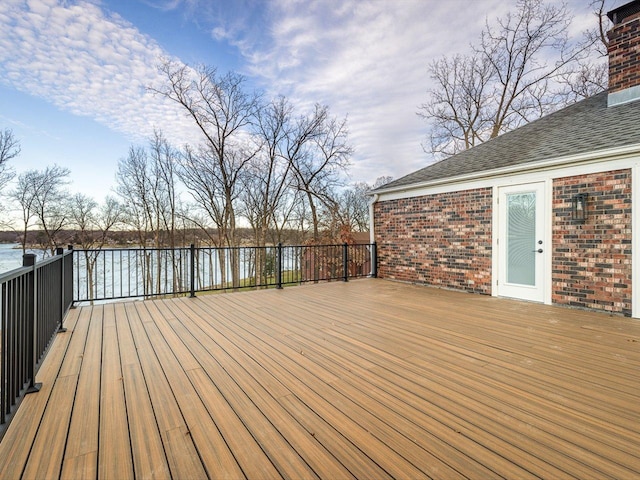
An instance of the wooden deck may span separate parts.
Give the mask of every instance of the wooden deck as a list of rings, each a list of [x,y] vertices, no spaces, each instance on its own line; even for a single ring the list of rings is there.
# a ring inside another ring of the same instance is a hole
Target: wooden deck
[[[640,478],[640,320],[368,279],[273,290],[87,307],[72,310],[66,321],[68,332],[59,334],[39,374],[42,391],[26,397],[0,446],[0,479],[99,478],[103,479],[152,478],[196,479],[201,478],[297,479],[472,478],[625,479]]]

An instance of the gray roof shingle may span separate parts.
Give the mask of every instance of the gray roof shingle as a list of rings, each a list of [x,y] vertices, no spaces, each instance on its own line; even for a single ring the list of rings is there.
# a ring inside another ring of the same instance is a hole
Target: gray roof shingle
[[[640,100],[607,108],[607,92],[602,92],[472,148],[421,169],[382,186],[378,190],[407,186],[495,169],[532,163],[636,144],[640,145]]]

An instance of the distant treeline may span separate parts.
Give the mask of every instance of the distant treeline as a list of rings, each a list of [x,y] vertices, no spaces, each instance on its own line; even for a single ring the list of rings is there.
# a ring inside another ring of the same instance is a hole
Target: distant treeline
[[[130,230],[110,231],[105,243],[105,247],[140,247],[139,232]],[[215,230],[210,231],[208,236],[200,229],[184,229],[177,232],[176,238],[180,246],[187,246],[191,244],[202,245],[209,245],[210,239],[216,234]],[[77,230],[63,230],[57,233],[62,245],[74,245],[79,249],[81,242],[79,238],[81,232]],[[31,230],[27,231],[26,243],[27,247],[33,247],[43,245],[45,238],[45,232],[41,230]],[[280,233],[280,238],[287,244],[300,244],[305,242],[305,236],[302,232],[287,230]],[[23,232],[9,231],[0,231],[0,243],[15,243],[19,244],[22,242]],[[254,230],[239,228],[237,232],[243,246],[252,244],[254,237]],[[149,232],[147,242],[148,246],[153,246],[155,237],[153,232]],[[97,239],[104,233],[96,231],[94,232],[84,232],[84,235],[94,235]],[[274,231],[273,238],[275,244],[276,235]]]

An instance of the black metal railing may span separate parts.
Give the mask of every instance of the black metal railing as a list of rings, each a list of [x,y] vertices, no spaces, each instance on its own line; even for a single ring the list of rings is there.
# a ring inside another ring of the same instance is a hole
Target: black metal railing
[[[370,244],[345,245],[314,245],[250,247],[218,247],[156,248],[83,250],[74,250],[74,302],[86,302],[133,298],[144,298],[188,294],[195,296],[196,292],[271,287],[280,288],[285,285],[322,281],[338,280],[375,275],[375,246]]]
[[[24,254],[22,267],[0,275],[0,440],[24,395],[38,390],[39,386],[35,381],[36,374],[55,333],[61,330],[64,317],[73,302],[73,260],[72,251],[65,252],[58,248],[57,255],[36,264],[34,254]]]
[[[189,248],[170,249],[152,248],[130,249],[74,250],[74,302],[109,300],[185,293],[189,293]]]
[[[281,288],[285,285],[324,281],[339,280],[376,275],[376,244],[345,245],[319,245],[216,248],[211,247],[164,249],[128,249],[72,250],[58,249],[55,256],[36,263],[34,254],[24,254],[22,267],[0,275],[0,440],[24,395],[40,389],[35,380],[36,374],[56,332],[64,331],[63,322],[68,309],[75,303],[188,294],[195,297],[196,292],[253,288]]]

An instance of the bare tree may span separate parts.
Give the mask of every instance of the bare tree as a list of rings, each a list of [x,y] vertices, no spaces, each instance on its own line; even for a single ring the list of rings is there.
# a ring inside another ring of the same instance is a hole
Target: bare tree
[[[8,164],[9,161],[20,154],[21,150],[19,141],[15,138],[12,131],[8,129],[0,130],[0,193],[10,180],[12,180],[15,174],[12,168]]]
[[[109,234],[116,226],[120,224],[122,216],[122,206],[114,197],[107,197],[101,206],[92,198],[83,194],[78,193],[70,199],[69,206],[69,213],[70,219],[69,226],[76,230],[75,239],[82,248],[86,250],[103,248],[107,244]]]
[[[278,213],[276,219],[278,238],[280,238],[285,230],[292,230],[298,232],[302,242],[313,236],[313,221],[307,201],[307,195],[300,190],[295,189],[287,195],[288,201]]]
[[[607,33],[611,27],[611,23],[607,16],[607,12],[612,9],[613,5],[612,1],[602,0],[591,0],[590,5],[593,14],[596,18],[596,26],[590,29],[585,32],[585,42],[594,49],[600,57],[606,57],[608,53],[608,47],[609,43]]]
[[[153,181],[150,177],[150,172],[148,156],[144,148],[131,146],[127,157],[119,161],[116,176],[117,183],[116,192],[122,199],[124,212],[123,221],[136,230],[139,245],[143,246],[147,245],[147,238],[150,234],[154,236],[154,244],[159,245],[159,231],[153,200]]]
[[[325,214],[332,214],[336,218],[330,222],[334,224],[333,229],[342,233],[355,232],[365,232],[369,230],[370,206],[370,192],[374,189],[379,188],[390,182],[394,178],[389,176],[381,176],[376,179],[372,186],[364,182],[355,182],[335,195],[337,202],[335,210],[325,210]]]
[[[21,242],[24,252],[26,249],[28,229],[34,225],[41,230],[38,240],[43,251],[48,251],[51,255],[55,254],[56,249],[61,243],[59,236],[60,232],[68,224],[68,195],[63,187],[67,184],[67,178],[70,173],[68,169],[56,165],[47,167],[44,171],[30,170],[22,173],[18,178],[17,188],[11,193],[11,197],[17,202],[22,211],[23,233]]]
[[[218,229],[220,238],[228,247],[236,247],[239,243],[236,233],[237,223],[237,202],[241,178],[257,151],[249,141],[247,129],[252,125],[259,105],[259,96],[254,93],[247,93],[244,88],[245,77],[232,72],[220,76],[214,68],[204,66],[194,70],[184,65],[166,62],[159,69],[168,81],[163,88],[150,90],[177,103],[193,121],[203,138],[203,144],[197,149],[187,149],[181,171],[181,177],[196,202],[208,213]],[[239,286],[240,265],[237,250],[232,249],[230,258],[233,286]],[[220,263],[223,275],[226,270],[226,263],[222,257]],[[203,191],[203,184],[213,182]]]
[[[340,223],[344,230],[351,232],[364,232],[369,230],[369,198],[368,194],[372,187],[366,183],[362,182],[358,182],[353,184],[348,188],[342,191],[338,198],[338,208],[337,213]]]
[[[313,240],[317,242],[319,238],[319,217],[318,206],[322,205],[330,209],[335,207],[335,200],[332,195],[333,188],[341,184],[341,175],[346,168],[353,150],[347,140],[348,135],[346,119],[339,121],[334,118],[329,117],[328,107],[317,105],[311,114],[301,116],[292,130],[288,140],[287,157],[294,175],[296,188],[304,194],[311,215],[313,231]]]
[[[148,150],[142,147],[131,147],[127,158],[120,160],[118,165],[116,193],[123,199],[124,207],[123,220],[137,230],[139,244],[145,249],[149,235],[156,250],[144,253],[146,273],[145,285],[151,288],[151,282],[155,282],[155,288],[159,290],[162,279],[163,257],[162,247],[169,247],[173,249],[176,245],[176,223],[178,203],[177,188],[177,177],[175,172],[177,152],[172,148],[161,132],[155,131],[153,137],[150,141]],[[178,282],[180,277],[178,264],[172,256],[171,262],[174,267],[173,281]],[[152,275],[154,269],[156,274]]]
[[[250,165],[245,163],[240,170],[235,170],[232,175],[226,175],[221,172],[216,161],[212,157],[211,151],[204,148],[195,150],[188,146],[184,150],[179,172],[179,176],[200,211],[206,214],[207,222],[202,225],[207,231],[211,225],[216,228],[216,237],[209,237],[213,244],[220,247],[229,246],[237,246],[236,229],[236,212],[242,188],[242,180]],[[233,158],[241,157],[242,153],[229,152],[228,156],[233,157],[229,161],[233,162]]]
[[[89,299],[93,300],[95,280],[95,266],[101,250],[107,242],[109,232],[120,222],[122,210],[120,205],[113,197],[107,197],[101,208],[93,198],[81,194],[77,194],[71,198],[69,206],[70,224],[76,231],[74,241],[80,245],[83,251],[88,282]]]
[[[187,115],[194,121],[204,140],[201,149],[188,151],[185,169],[190,170],[189,162],[212,164],[207,170],[212,174],[210,179],[216,181],[217,195],[222,195],[221,217],[213,219],[222,231],[228,246],[237,246],[235,235],[236,223],[235,201],[237,197],[238,182],[242,173],[258,151],[250,146],[246,129],[252,124],[259,105],[259,95],[247,93],[244,89],[245,78],[240,75],[232,72],[219,76],[215,68],[202,66],[195,71],[187,66],[166,62],[159,69],[166,76],[167,84],[163,89],[151,89],[155,92],[177,103],[184,108]],[[188,179],[192,180],[196,172],[187,172]],[[201,200],[200,195],[196,195],[196,201]]]
[[[492,71],[489,62],[483,57],[471,55],[465,56],[457,56],[450,59],[444,57],[430,65],[431,78],[436,82],[436,87],[430,91],[430,102],[422,105],[420,115],[432,122],[430,134],[431,152],[446,155],[461,150],[468,149],[483,141],[486,136],[486,132],[492,129],[490,111],[487,105],[490,101],[489,86],[492,80]]]
[[[18,177],[17,184],[14,190],[10,192],[10,196],[17,204],[21,212],[21,220],[22,226],[21,243],[23,254],[26,254],[27,242],[27,237],[29,229],[34,225],[34,200],[31,185],[31,177],[34,173],[25,172]]]
[[[161,132],[155,131],[149,142],[149,148],[131,146],[127,158],[120,160],[118,164],[116,193],[122,198],[128,214],[126,218],[127,222],[137,230],[139,243],[143,245],[147,243],[147,236],[151,234],[154,247],[175,246],[176,213],[178,205],[176,166],[178,153],[173,149]]]
[[[286,157],[287,140],[290,133],[292,113],[293,109],[285,97],[280,96],[262,108],[258,112],[254,136],[260,147],[259,152],[251,162],[247,174],[243,178],[243,190],[242,199],[245,215],[254,229],[256,246],[261,247],[265,245],[268,230],[273,225],[275,214],[284,200],[291,184],[291,166]]]
[[[304,194],[295,188],[289,187],[284,193],[281,201],[273,213],[271,224],[273,228],[269,230],[270,237],[273,244],[283,242],[292,237],[285,238],[285,231],[295,231],[295,242],[301,243],[306,235],[311,222],[309,217]]]
[[[591,0],[590,5],[596,20],[596,25],[584,33],[584,37],[581,44],[589,54],[579,59],[576,68],[563,74],[560,82],[566,86],[567,97],[571,102],[586,98],[606,89],[608,85],[608,40],[607,33],[612,25],[606,14],[612,7],[612,3],[605,0]]]
[[[374,189],[380,188],[382,187],[393,180],[393,176],[383,176],[376,178],[372,187]]]
[[[295,200],[292,184],[294,177],[289,156],[292,152],[290,148],[295,141],[294,136],[300,132],[293,116],[293,107],[284,96],[279,96],[259,110],[253,136],[260,146],[259,154],[253,160],[243,182],[244,186],[242,198],[245,215],[252,226],[255,234],[255,242],[258,247],[264,247],[270,230],[274,231],[277,242],[281,241],[282,226],[288,219],[293,206],[287,202]],[[267,250],[260,248],[256,251],[255,266],[256,277],[265,280],[264,275],[272,273],[267,267],[268,264],[273,265],[273,258],[267,256]],[[302,149],[302,141],[296,145]]]
[[[9,165],[9,161],[19,155],[20,151],[20,144],[15,138],[11,130],[6,129],[4,130],[0,130],[0,195],[4,194],[3,190],[7,185],[15,176],[14,169]],[[0,227],[6,226],[10,226],[10,222],[7,219],[6,207],[5,202],[0,202]]]
[[[224,229],[219,227],[224,225],[225,212],[224,203],[224,196],[219,188],[219,178],[213,162],[208,159],[206,151],[196,152],[188,145],[183,152],[183,158],[178,173],[180,178],[188,190],[194,201],[192,211],[186,214],[189,220],[200,228],[209,240],[210,244],[214,246],[225,246]],[[215,234],[210,233],[213,226]]]
[[[161,131],[155,130],[149,146],[150,170],[150,176],[153,186],[151,193],[153,199],[156,221],[156,227],[167,238],[158,238],[158,245],[167,246],[173,249],[176,245],[176,231],[177,213],[179,200],[177,190],[178,179],[177,174],[177,167],[179,159],[179,154],[170,144]]]
[[[568,77],[574,77],[581,67],[579,62],[589,54],[589,45],[571,43],[567,35],[570,16],[565,6],[545,5],[542,0],[518,0],[515,12],[497,20],[495,27],[487,22],[478,45],[473,47],[470,55],[439,59],[430,65],[429,70],[437,85],[430,93],[430,100],[419,108],[419,113],[430,123],[429,144],[423,146],[424,150],[440,156],[453,154],[478,144],[539,117],[567,103],[571,96],[562,81]]]

